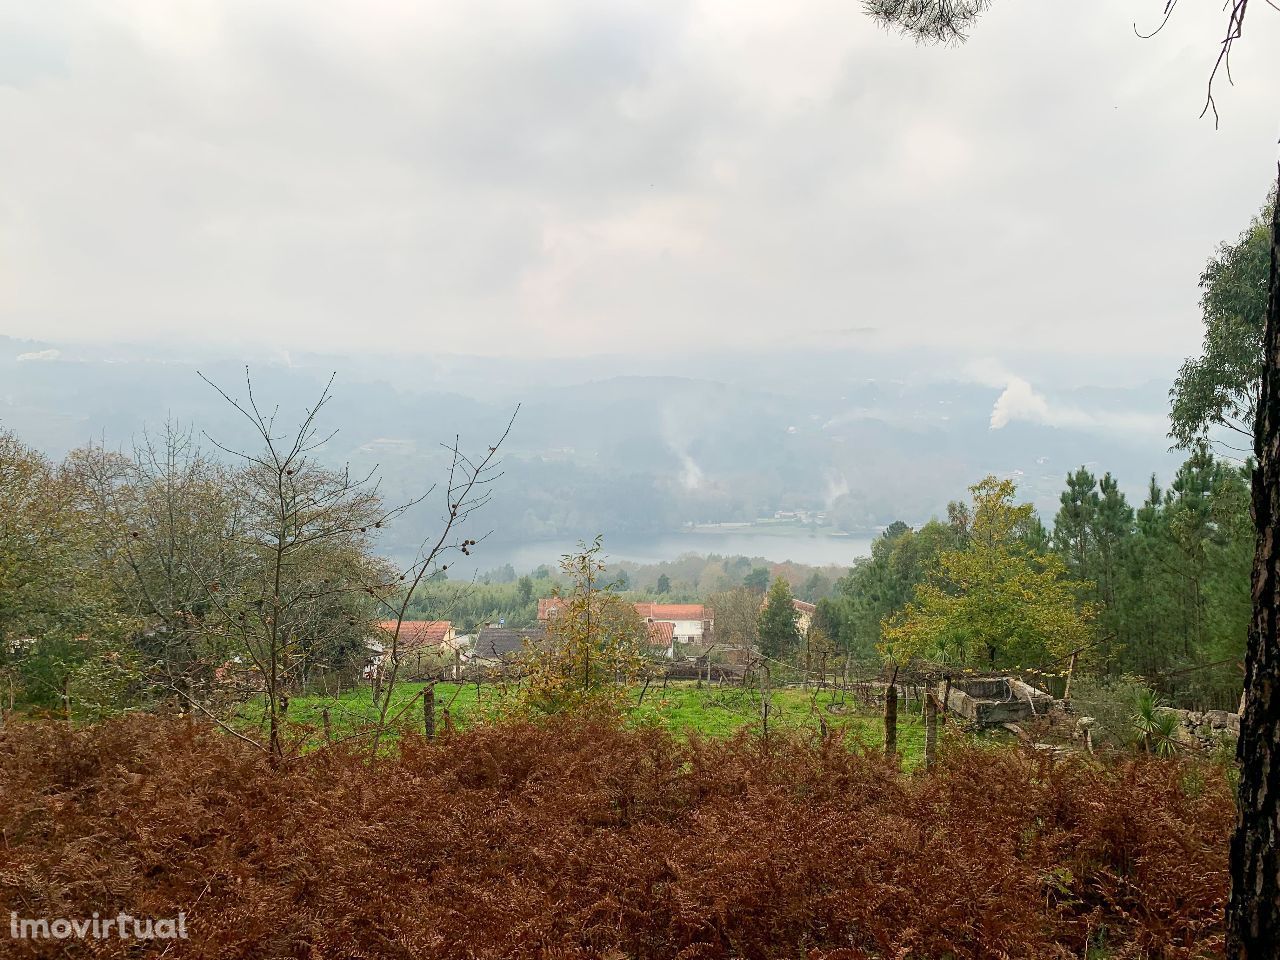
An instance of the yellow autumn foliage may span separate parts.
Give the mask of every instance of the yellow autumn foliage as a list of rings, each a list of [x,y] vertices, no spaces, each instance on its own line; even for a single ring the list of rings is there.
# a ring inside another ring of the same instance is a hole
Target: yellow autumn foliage
[[[941,554],[932,575],[916,587],[913,598],[902,610],[882,620],[882,655],[897,663],[922,660],[992,668],[1044,664],[1089,645],[1094,608],[1078,600],[1087,585],[1069,579],[1063,561],[1054,554],[1039,553],[1026,544],[1021,534],[1034,514],[1031,504],[1014,504],[1014,482],[989,476],[971,488],[973,503],[966,547]]]

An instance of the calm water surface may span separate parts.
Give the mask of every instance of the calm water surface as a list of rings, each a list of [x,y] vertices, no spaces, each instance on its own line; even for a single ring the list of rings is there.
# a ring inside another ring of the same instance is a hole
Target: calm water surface
[[[649,563],[674,559],[686,553],[736,555],[762,558],[771,562],[791,561],[816,566],[829,565],[850,566],[855,558],[869,555],[872,536],[831,537],[827,536],[810,536],[804,532],[793,534],[755,534],[744,532],[693,532],[662,535],[648,538],[612,539],[605,537],[604,550],[610,559]],[[576,541],[567,539],[511,543],[496,542],[481,544],[472,563],[467,566],[451,561],[451,576],[456,568],[459,575],[488,571],[510,562],[518,573],[530,572],[541,564],[556,565],[560,557],[576,549]]]

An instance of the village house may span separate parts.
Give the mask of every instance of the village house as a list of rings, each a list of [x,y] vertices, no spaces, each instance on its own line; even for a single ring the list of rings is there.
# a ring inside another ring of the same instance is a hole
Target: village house
[[[419,679],[445,671],[456,674],[462,646],[451,621],[406,620],[401,622],[398,637],[395,644],[400,665],[398,673],[401,680]],[[372,660],[365,670],[366,678],[378,671],[384,675],[389,672],[392,642],[396,632],[396,620],[381,621],[368,647]]]
[[[674,657],[678,646],[692,644],[696,645],[711,640],[715,618],[710,608],[702,604],[666,604],[650,602],[637,602],[633,606],[647,626],[650,646],[653,653],[668,658]],[[544,624],[564,608],[565,602],[561,597],[539,598],[538,619]]]
[[[635,604],[636,611],[651,627],[651,640],[654,644],[654,652],[670,658],[674,657],[678,647],[686,645],[697,645],[710,640],[713,630],[713,614],[704,604],[666,604],[641,602]],[[662,632],[655,636],[653,632],[653,625],[670,624],[670,639],[662,648],[654,641],[667,641],[666,627],[661,628]]]
[[[523,653],[527,642],[538,643],[544,640],[546,636],[545,627],[525,628],[485,625],[478,631],[470,655],[470,662],[477,666],[489,668],[498,667],[509,664]]]
[[[793,606],[797,614],[796,623],[801,635],[807,634],[816,612],[816,605],[802,600],[794,599]]]

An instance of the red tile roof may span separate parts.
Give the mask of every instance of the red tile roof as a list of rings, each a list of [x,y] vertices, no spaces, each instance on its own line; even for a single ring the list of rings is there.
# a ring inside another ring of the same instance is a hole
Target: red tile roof
[[[545,597],[538,600],[538,617],[539,621],[546,621],[553,615],[557,614],[566,605],[566,601],[560,597]]]
[[[812,614],[816,612],[816,605],[811,603],[796,599],[793,599],[793,607],[799,612],[803,614]]]
[[[400,649],[409,650],[421,647],[439,646],[444,643],[452,629],[452,621],[434,621],[406,620],[402,622],[398,642]],[[388,635],[388,640],[395,630],[397,621],[383,621],[379,623],[379,628]]]
[[[705,606],[701,604],[666,604],[642,602],[634,604],[637,611],[644,619],[675,621],[691,621],[708,619],[709,615]]]
[[[712,615],[708,607],[702,604],[664,604],[653,602],[637,602],[634,606],[638,614],[646,620],[663,621],[693,621],[710,619]],[[539,598],[538,607],[538,619],[544,622],[561,611],[566,606],[566,600],[558,597]]]
[[[649,644],[656,648],[666,649],[671,647],[674,639],[674,624],[667,621],[654,621],[647,623]]]

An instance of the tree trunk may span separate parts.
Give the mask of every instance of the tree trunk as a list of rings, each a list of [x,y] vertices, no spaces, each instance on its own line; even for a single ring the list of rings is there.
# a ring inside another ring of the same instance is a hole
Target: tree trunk
[[[1245,678],[1245,700],[1237,755],[1240,766],[1237,823],[1230,850],[1232,888],[1227,913],[1227,955],[1230,960],[1260,960],[1273,956],[1280,939],[1280,641],[1277,636],[1277,605],[1280,600],[1280,355],[1280,197],[1273,209],[1269,293],[1265,327],[1263,376],[1255,426],[1255,463],[1252,500],[1257,537],[1252,579],[1253,613],[1248,636]]]
[[[269,727],[268,750],[273,766],[276,764],[283,754],[282,739],[281,741],[278,717],[273,708],[269,718]]]

